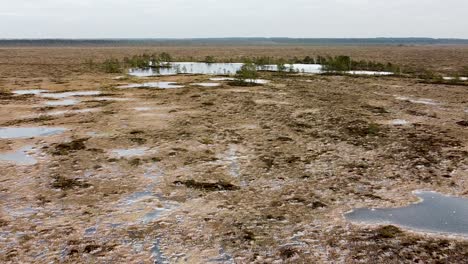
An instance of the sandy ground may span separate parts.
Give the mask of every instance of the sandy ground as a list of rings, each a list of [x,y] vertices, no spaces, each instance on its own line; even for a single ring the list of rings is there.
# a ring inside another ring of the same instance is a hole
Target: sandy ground
[[[300,76],[276,76],[265,72],[261,76],[271,82],[263,86],[243,87],[222,83],[221,87],[209,88],[196,87],[189,84],[208,81],[209,76],[183,76],[114,80],[117,75],[76,72],[56,80],[46,62],[44,71],[34,76],[29,64],[3,68],[0,86],[7,91],[22,89],[47,89],[53,92],[95,90],[101,91],[102,95],[74,97],[81,102],[71,106],[48,107],[44,103],[52,100],[33,95],[14,96],[8,93],[1,94],[0,127],[20,127],[43,126],[68,128],[63,134],[21,139],[0,139],[0,152],[11,152],[28,145],[35,147],[29,154],[39,162],[31,167],[0,162],[0,262],[9,263],[273,263],[467,263],[468,244],[464,238],[418,233],[403,229],[387,232],[383,227],[355,225],[346,221],[343,214],[356,207],[394,207],[416,202],[413,190],[431,190],[468,198],[468,131],[464,122],[468,120],[468,94],[466,86],[423,84],[414,79],[386,77]],[[115,89],[120,85],[143,81],[175,81],[187,87],[179,89]],[[119,156],[116,150],[134,150],[135,156]],[[49,115],[63,110],[69,113]],[[20,76],[13,74],[14,67]]]

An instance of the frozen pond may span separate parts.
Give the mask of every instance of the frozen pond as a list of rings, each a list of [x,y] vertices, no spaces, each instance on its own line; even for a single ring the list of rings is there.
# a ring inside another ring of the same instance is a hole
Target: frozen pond
[[[94,96],[99,95],[102,93],[99,91],[78,91],[77,92],[73,92],[53,93],[41,93],[40,96],[43,97],[47,98],[60,99],[77,96]]]
[[[129,88],[154,88],[165,89],[177,88],[181,88],[185,87],[181,85],[176,85],[176,83],[174,82],[148,82],[150,83],[134,84],[130,84],[122,86],[117,87],[122,89]]]
[[[20,95],[38,95],[45,92],[48,92],[48,90],[33,89],[31,90],[19,90],[13,91],[13,94]]]
[[[0,153],[0,162],[4,162],[11,163],[18,165],[25,165],[25,166],[29,165],[33,165],[37,163],[37,162],[38,161],[28,154],[28,152],[32,151],[33,147],[31,146],[26,146],[14,152],[2,153]]]
[[[45,136],[49,136],[58,134],[62,133],[68,129],[63,128],[47,127],[0,127],[0,139],[6,139],[27,138]]]
[[[419,231],[452,234],[468,236],[468,199],[442,195],[435,192],[425,192],[414,192],[422,200],[418,203],[409,205],[405,207],[384,209],[371,209],[363,208],[357,209],[345,215],[346,219],[356,223],[373,224],[391,224]]]

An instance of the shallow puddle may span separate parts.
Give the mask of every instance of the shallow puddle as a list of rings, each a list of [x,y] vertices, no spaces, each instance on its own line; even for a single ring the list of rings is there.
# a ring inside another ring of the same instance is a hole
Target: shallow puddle
[[[58,111],[48,112],[47,115],[53,116],[57,116],[69,114],[74,114],[87,113],[96,112],[100,111],[100,109],[94,108],[89,108],[89,109],[71,110]]]
[[[468,77],[443,77],[444,80],[457,80],[464,81],[468,81]]]
[[[245,82],[259,84],[266,84],[270,82],[268,80],[260,79],[248,79],[246,80],[245,81]]]
[[[399,119],[395,119],[397,120],[392,120],[390,123],[393,125],[397,126],[401,126],[409,124],[409,122],[405,120]]]
[[[231,145],[229,148],[229,149],[226,154],[226,159],[228,163],[229,169],[229,173],[234,177],[239,177],[240,175],[240,166],[238,161],[237,148],[235,145]]]
[[[79,91],[75,92],[71,92],[55,93],[44,93],[40,94],[41,97],[57,99],[61,99],[70,97],[79,96],[94,96],[99,95],[102,93],[99,91]]]
[[[58,134],[62,133],[68,129],[63,128],[47,127],[0,127],[0,139],[7,139],[26,138],[46,136],[49,136]]]
[[[65,99],[67,100],[51,101],[45,102],[45,105],[50,106],[68,106],[75,105],[80,102],[78,100],[70,99]]]
[[[33,151],[33,147],[31,146],[26,146],[14,152],[0,153],[0,162],[4,162],[11,163],[17,165],[24,165],[26,166],[31,165],[35,165],[38,161],[27,153]]]
[[[216,78],[211,78],[208,80],[213,81],[233,81],[236,79],[234,78],[223,77],[220,77]]]
[[[216,87],[220,86],[220,83],[192,83],[191,85],[195,86],[210,87]]]
[[[360,208],[346,214],[345,218],[353,222],[368,224],[391,224],[400,226],[419,231],[453,234],[458,235],[468,236],[468,199],[443,195],[435,192],[414,192],[422,200],[418,203],[399,208],[377,209]]]
[[[247,82],[259,84],[265,84],[270,82],[268,80],[260,79],[246,79],[245,82]],[[237,79],[233,78],[222,77],[218,78],[210,78],[211,81],[234,81]]]
[[[391,75],[395,74],[391,72],[386,72],[370,71],[349,71],[345,73],[347,73],[353,75],[381,75],[379,76],[386,75]]]
[[[140,111],[144,112],[145,111],[149,111],[153,109],[154,108],[148,107],[134,107],[136,108],[132,108],[136,111]]]
[[[398,100],[407,101],[418,104],[433,105],[439,105],[440,103],[435,101],[431,99],[419,98],[421,99],[416,99],[404,96],[396,96],[394,97]]]
[[[19,90],[13,91],[13,94],[20,95],[38,95],[45,92],[48,92],[48,90],[33,89],[31,90]]]
[[[132,149],[118,149],[112,150],[113,154],[120,158],[126,158],[130,157],[141,156],[145,155],[148,149],[146,148],[134,148]]]
[[[148,82],[150,83],[134,84],[130,84],[122,86],[117,87],[122,89],[129,88],[154,88],[165,89],[178,88],[182,88],[185,86],[181,85],[176,85],[176,83],[174,82]]]
[[[96,97],[98,98],[93,98],[92,101],[123,101],[121,102],[126,101],[131,101],[134,99],[127,98],[123,98],[107,97]]]

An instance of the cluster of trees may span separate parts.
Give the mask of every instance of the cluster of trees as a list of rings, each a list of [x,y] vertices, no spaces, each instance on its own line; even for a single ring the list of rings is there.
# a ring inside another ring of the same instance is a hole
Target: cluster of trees
[[[333,57],[330,56],[326,57],[318,57],[321,65],[322,63],[324,71],[336,72],[340,72],[357,70],[380,71],[385,71],[389,72],[400,73],[401,71],[400,67],[391,63],[386,63],[386,64],[378,62],[362,60],[358,61],[352,59],[348,56],[337,56]]]
[[[125,57],[123,61],[124,65],[129,67],[138,68],[142,68],[151,66],[152,67],[164,67],[170,62],[174,59],[172,57],[169,53],[163,52],[159,54],[149,54],[135,55],[129,58],[130,57]]]
[[[121,61],[115,58],[106,59],[102,64],[100,68],[107,73],[121,73],[124,68],[140,68],[153,67],[157,68],[162,67],[168,67],[168,63],[172,61],[172,57],[169,53],[163,52],[159,54],[149,54],[135,55],[131,57],[126,57]],[[91,60],[84,61],[90,68],[93,68],[97,65]]]
[[[257,65],[251,62],[246,62],[236,74],[236,82],[239,84],[247,85],[251,85],[255,84],[255,80],[258,78]]]

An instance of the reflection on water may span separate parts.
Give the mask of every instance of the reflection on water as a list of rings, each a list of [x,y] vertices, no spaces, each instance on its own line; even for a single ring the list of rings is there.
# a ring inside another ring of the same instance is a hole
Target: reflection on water
[[[233,75],[240,70],[244,63],[213,63],[191,62],[174,62],[169,63],[169,67],[153,68],[132,69],[129,71],[129,75],[138,77],[161,76],[167,75],[188,74],[222,75]],[[324,72],[322,65],[316,64],[285,64],[282,71],[287,72],[319,74]],[[394,73],[388,72],[364,71],[349,71],[345,73],[356,75],[391,75]],[[279,70],[277,65],[262,65],[257,66],[257,70],[264,71],[277,71]]]
[[[423,201],[405,207],[384,209],[373,209],[363,208],[357,209],[345,215],[348,220],[359,223],[378,224],[392,224],[420,231],[443,233],[468,236],[468,199],[442,195],[435,192],[414,192]]]
[[[210,63],[188,62],[174,62],[170,63],[171,67],[157,68],[138,69],[134,69],[130,70],[129,74],[133,76],[141,77],[150,76],[167,75],[186,74],[201,74],[224,75],[228,75],[235,74],[242,67],[243,63]]]

